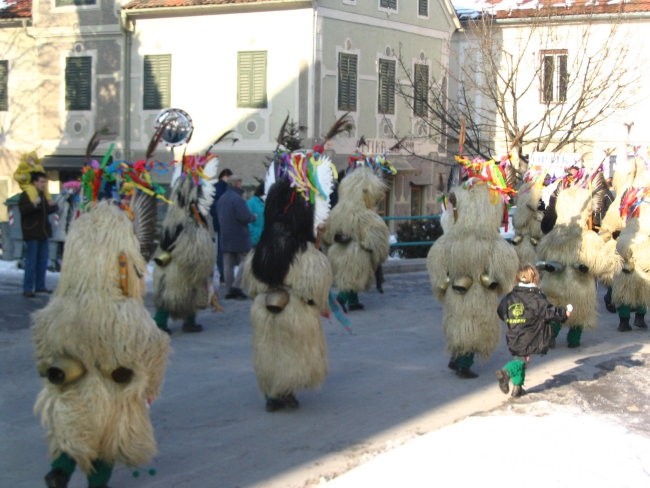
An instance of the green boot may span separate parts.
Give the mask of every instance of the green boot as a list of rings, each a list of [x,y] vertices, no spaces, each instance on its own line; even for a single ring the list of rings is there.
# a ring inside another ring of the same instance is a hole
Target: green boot
[[[569,331],[567,336],[568,348],[576,348],[580,346],[580,342],[583,329],[581,326],[569,327]]]
[[[171,331],[168,327],[169,311],[162,309],[156,309],[154,316],[154,320],[159,329],[171,335]]]

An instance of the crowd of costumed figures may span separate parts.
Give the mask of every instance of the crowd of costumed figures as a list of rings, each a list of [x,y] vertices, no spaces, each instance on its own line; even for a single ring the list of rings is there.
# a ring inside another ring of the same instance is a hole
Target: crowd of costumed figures
[[[212,151],[228,134],[221,136],[206,150],[165,164],[152,158],[157,146],[170,135],[174,145],[188,144],[192,129],[180,127],[178,117],[170,116],[158,124],[143,160],[132,162],[112,159],[112,144],[100,162],[90,158],[102,138],[97,133],[88,145],[88,162],[79,181],[64,183],[59,199],[58,223],[66,245],[57,287],[47,306],[33,315],[33,337],[37,368],[44,381],[35,406],[47,431],[52,466],[45,479],[48,488],[66,487],[77,465],[87,475],[89,487],[107,487],[114,465],[142,466],[157,452],[148,409],[161,391],[170,344],[169,319],[181,320],[186,333],[201,330],[196,313],[209,307],[222,311],[213,281],[216,248],[210,213],[220,160]],[[500,320],[496,312],[501,297],[513,289],[519,268],[533,263],[541,273],[540,289],[554,306],[574,308],[567,320],[551,322],[551,348],[562,328],[567,328],[567,347],[579,347],[583,331],[597,326],[596,282],[607,285],[606,308],[620,315],[619,331],[647,328],[644,317],[650,298],[650,245],[650,211],[644,198],[648,191],[645,162],[635,155],[619,166],[609,189],[600,166],[590,171],[577,166],[556,177],[538,170],[517,174],[509,155],[498,161],[466,158],[460,148],[456,161],[459,169],[442,199],[442,236],[432,245],[426,261],[434,297],[443,304],[442,323],[451,370],[461,379],[477,377],[472,368],[476,356],[487,358],[499,344]],[[358,296],[374,283],[382,291],[381,267],[391,251],[389,229],[376,210],[387,189],[385,176],[397,173],[385,155],[364,154],[363,138],[340,175],[325,152],[336,135],[354,129],[347,114],[339,119],[317,145],[310,149],[296,148],[285,119],[264,178],[265,193],[264,226],[260,240],[243,264],[244,285],[252,301],[250,310],[254,372],[268,412],[299,407],[297,391],[321,386],[328,374],[328,352],[320,318],[333,316],[350,331],[349,312],[365,308]],[[146,309],[143,299],[149,259],[153,268],[154,316]],[[514,237],[508,243],[499,232],[516,201],[513,217]],[[170,192],[154,181],[161,177],[164,172],[170,180]],[[40,162],[34,153],[24,159],[32,167]],[[162,225],[158,223],[159,206],[164,206]]]

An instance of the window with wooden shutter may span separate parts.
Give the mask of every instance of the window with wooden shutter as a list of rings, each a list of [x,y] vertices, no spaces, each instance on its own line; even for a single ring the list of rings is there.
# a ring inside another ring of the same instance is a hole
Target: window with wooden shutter
[[[238,53],[238,61],[237,68],[238,72],[237,87],[237,106],[241,108],[267,108],[266,72],[267,72],[267,51],[243,51]]]
[[[418,15],[424,17],[428,17],[428,8],[429,4],[428,0],[418,0]]]
[[[397,10],[397,0],[380,0],[380,8],[385,9],[393,10]]]
[[[429,69],[428,65],[420,64],[416,64],[414,67],[414,89],[413,112],[415,116],[426,117],[428,114],[428,99],[429,87],[428,83],[429,79]]]
[[[145,55],[143,69],[143,110],[159,110],[171,107],[171,54],[162,54],[160,55]]]
[[[0,111],[8,111],[8,60],[0,60]]]
[[[546,50],[541,52],[541,101],[544,103],[561,103],[566,101],[569,75],[568,74],[568,54],[567,50]]]
[[[55,6],[57,7],[74,6],[81,6],[94,5],[96,4],[96,0],[55,0]]]
[[[355,112],[357,109],[357,55],[345,53],[339,53],[338,74],[338,110]]]
[[[395,74],[396,62],[392,60],[380,59],[379,62],[378,85],[378,113],[383,114],[395,114]]]
[[[66,59],[65,78],[65,106],[67,111],[86,110],[91,110],[92,76],[92,59],[89,55],[82,57],[69,57]]]

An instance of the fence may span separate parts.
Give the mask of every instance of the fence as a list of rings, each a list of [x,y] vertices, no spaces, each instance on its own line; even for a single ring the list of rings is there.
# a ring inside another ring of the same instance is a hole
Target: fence
[[[408,216],[388,216],[383,218],[387,223],[391,221],[403,221],[396,229],[397,242],[391,242],[391,255],[396,257],[413,258],[417,258],[426,257],[429,249],[433,243],[442,233],[442,229],[440,225],[440,215],[434,215]]]

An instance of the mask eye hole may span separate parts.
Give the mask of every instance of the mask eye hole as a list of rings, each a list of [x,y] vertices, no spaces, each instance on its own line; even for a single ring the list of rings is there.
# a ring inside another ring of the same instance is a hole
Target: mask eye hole
[[[123,367],[119,367],[111,372],[111,377],[116,383],[121,384],[125,384],[129,383],[132,379],[134,375],[134,371],[128,368]]]

